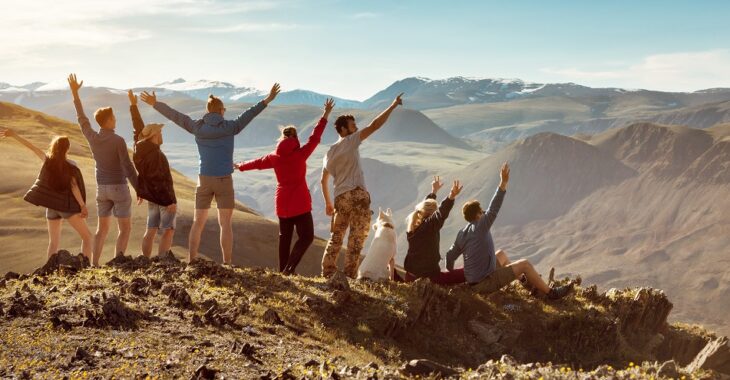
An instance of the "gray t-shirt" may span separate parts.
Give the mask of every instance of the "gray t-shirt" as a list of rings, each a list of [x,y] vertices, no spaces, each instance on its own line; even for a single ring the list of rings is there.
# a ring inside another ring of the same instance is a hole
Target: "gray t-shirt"
[[[334,179],[334,197],[335,197],[359,187],[366,191],[365,181],[360,160],[359,151],[359,147],[362,141],[360,136],[361,130],[350,135],[340,139],[330,147],[323,160],[323,166]]]

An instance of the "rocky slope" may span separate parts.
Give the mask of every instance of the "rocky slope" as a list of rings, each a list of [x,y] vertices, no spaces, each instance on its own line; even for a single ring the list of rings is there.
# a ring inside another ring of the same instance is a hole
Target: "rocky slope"
[[[147,378],[254,378],[269,379],[328,378],[384,379],[431,375],[435,378],[596,378],[679,377],[716,378],[729,373],[727,341],[697,327],[668,324],[666,319],[673,305],[661,291],[645,288],[598,292],[595,286],[577,290],[576,296],[555,303],[537,299],[518,286],[490,295],[476,295],[466,286],[445,289],[424,281],[408,284],[349,281],[340,273],[328,281],[319,278],[285,277],[261,268],[223,267],[207,260],[185,265],[170,255],[149,260],[143,257],[116,259],[99,269],[90,269],[85,259],[62,252],[30,275],[5,274],[0,284],[0,376],[19,378]]]

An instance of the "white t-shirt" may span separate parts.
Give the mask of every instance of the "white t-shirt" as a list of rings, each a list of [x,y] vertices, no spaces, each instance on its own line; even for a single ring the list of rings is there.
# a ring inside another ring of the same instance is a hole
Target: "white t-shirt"
[[[330,147],[323,160],[323,166],[333,178],[334,182],[334,197],[359,187],[366,191],[364,175],[362,170],[359,153],[359,147],[362,141],[360,136],[361,130],[350,135],[340,139]]]

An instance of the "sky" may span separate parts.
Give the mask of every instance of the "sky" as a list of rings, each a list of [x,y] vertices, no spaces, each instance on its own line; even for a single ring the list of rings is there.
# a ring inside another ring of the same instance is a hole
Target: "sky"
[[[177,78],[219,80],[267,90],[273,82],[280,82],[284,91],[299,88],[362,101],[396,81],[413,75],[437,79],[458,76],[486,78],[517,78],[532,82],[573,82],[596,87],[642,88],[667,91],[688,91],[716,87],[730,87],[730,1],[546,1],[409,1],[271,0],[267,1],[197,0],[36,0],[26,1],[0,0],[2,29],[0,33],[0,82],[20,85],[36,81],[62,83],[69,72],[76,72],[86,85],[122,88],[151,85]]]

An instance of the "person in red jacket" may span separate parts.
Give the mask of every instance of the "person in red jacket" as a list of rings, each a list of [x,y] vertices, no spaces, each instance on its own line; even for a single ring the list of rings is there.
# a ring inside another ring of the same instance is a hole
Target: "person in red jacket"
[[[277,180],[277,186],[275,194],[275,210],[279,220],[279,270],[285,274],[292,274],[295,270],[305,252],[312,243],[314,238],[314,232],[312,214],[312,200],[306,180],[306,161],[320,142],[328,117],[335,105],[334,101],[330,98],[325,101],[323,115],[313,130],[307,142],[301,147],[295,126],[284,127],[275,151],[257,159],[235,164],[240,171],[274,169]],[[291,247],[293,234],[295,227],[298,237],[297,242]]]

